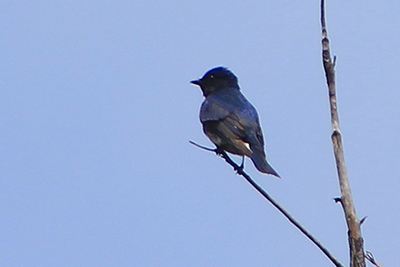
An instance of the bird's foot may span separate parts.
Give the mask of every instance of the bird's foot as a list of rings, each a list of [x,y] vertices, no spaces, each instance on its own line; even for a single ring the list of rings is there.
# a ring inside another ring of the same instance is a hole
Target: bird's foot
[[[234,169],[236,172],[236,173],[240,175],[243,174],[244,170],[244,168],[243,164],[240,166],[234,167]]]
[[[240,166],[241,169],[244,169],[245,156],[242,156],[242,162]]]
[[[226,154],[226,152],[222,149],[218,147],[216,147],[213,151],[219,156],[224,157]]]

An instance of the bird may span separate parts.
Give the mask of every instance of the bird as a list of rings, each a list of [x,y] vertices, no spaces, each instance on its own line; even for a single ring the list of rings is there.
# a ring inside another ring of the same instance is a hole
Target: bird
[[[199,117],[202,124],[204,133],[216,146],[218,152],[228,152],[243,157],[242,166],[243,166],[245,156],[251,159],[257,170],[263,173],[272,175],[280,178],[279,174],[277,173],[267,160],[264,148],[264,139],[257,111],[241,92],[238,82],[238,79],[227,67],[216,67],[206,72],[202,78],[190,82],[200,87],[205,99],[201,106]]]

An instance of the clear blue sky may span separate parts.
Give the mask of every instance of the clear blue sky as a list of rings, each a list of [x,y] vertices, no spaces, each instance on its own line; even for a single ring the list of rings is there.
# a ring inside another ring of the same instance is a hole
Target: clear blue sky
[[[258,109],[266,140],[269,160],[282,176],[282,180],[259,174],[248,160],[245,169],[327,246],[343,263],[348,264],[348,249],[345,223],[341,207],[333,202],[339,191],[330,138],[330,123],[327,93],[321,59],[319,1],[5,1],[0,2],[1,47],[0,134],[0,266],[7,266],[271,266],[331,266],[330,262],[301,234],[221,159],[189,144],[189,140],[212,146],[201,130],[198,113],[203,98],[198,87],[191,85],[189,81],[200,77],[210,68],[222,65],[228,67],[237,75],[244,94]],[[366,246],[384,266],[400,266],[400,203],[399,199],[400,183],[400,102],[399,83],[400,38],[398,34],[400,1],[328,1],[327,20],[332,51],[337,57],[337,83],[340,115],[349,174],[359,217],[369,216],[362,228]]]

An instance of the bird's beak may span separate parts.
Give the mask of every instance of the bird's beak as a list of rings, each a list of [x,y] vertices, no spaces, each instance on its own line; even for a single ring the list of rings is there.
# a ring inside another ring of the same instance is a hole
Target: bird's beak
[[[197,80],[194,80],[190,82],[190,83],[200,86],[201,84],[201,79]]]

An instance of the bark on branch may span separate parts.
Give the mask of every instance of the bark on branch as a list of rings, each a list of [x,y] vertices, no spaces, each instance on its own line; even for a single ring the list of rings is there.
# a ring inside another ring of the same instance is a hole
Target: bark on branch
[[[350,251],[350,267],[365,267],[363,239],[361,233],[360,222],[357,216],[353,200],[345,162],[342,139],[342,135],[340,129],[336,95],[335,76],[335,59],[332,61],[330,50],[329,42],[325,20],[324,0],[321,0],[321,16],[322,38],[322,51],[323,63],[328,87],[332,129],[332,140],[338,175],[340,185],[341,195],[340,202],[343,208],[348,229],[348,235]]]

